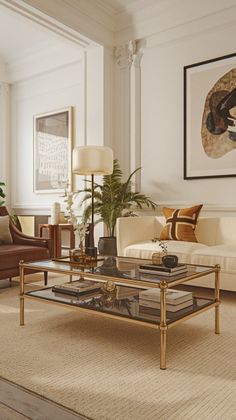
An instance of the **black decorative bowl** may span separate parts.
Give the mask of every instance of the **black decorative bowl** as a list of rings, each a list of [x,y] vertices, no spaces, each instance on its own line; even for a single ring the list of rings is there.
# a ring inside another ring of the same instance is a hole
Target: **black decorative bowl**
[[[178,257],[175,255],[167,255],[162,257],[162,262],[165,267],[169,268],[173,268],[177,266],[178,264]]]

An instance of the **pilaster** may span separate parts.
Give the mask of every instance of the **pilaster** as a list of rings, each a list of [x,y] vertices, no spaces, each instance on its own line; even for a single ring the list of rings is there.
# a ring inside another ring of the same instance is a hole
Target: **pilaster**
[[[0,82],[0,181],[5,182],[6,184],[6,204],[9,205],[10,203],[10,173],[9,169],[10,163],[10,146],[9,141],[10,143],[9,132],[9,112],[10,114],[9,104],[10,88],[9,84],[4,82]]]
[[[142,40],[134,40],[115,48],[114,55],[116,60],[115,97],[115,142],[116,146],[115,153],[122,164],[122,168],[126,177],[132,171],[141,165],[141,61],[143,54],[144,44]],[[135,188],[140,190],[140,173],[135,174]]]

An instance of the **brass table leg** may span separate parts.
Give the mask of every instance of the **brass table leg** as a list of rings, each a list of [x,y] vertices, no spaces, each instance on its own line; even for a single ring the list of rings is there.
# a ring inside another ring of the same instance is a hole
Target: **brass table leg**
[[[215,332],[216,334],[220,334],[220,266],[218,265],[216,265],[217,272],[216,270],[215,275],[215,298],[217,305],[215,308]]]
[[[20,270],[20,326],[23,326],[24,324],[24,269],[23,265],[24,261],[22,259],[19,264]]]
[[[160,332],[160,369],[166,369],[166,337],[167,333],[166,314],[166,293],[167,285],[165,281],[164,281],[160,283],[160,299],[161,313]]]

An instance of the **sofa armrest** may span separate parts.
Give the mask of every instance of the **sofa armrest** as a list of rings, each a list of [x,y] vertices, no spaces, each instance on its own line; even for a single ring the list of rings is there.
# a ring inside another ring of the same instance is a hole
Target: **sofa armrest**
[[[49,249],[50,257],[52,254],[52,240],[50,239],[44,239],[37,237],[33,237],[24,234],[20,231],[12,224],[11,223],[10,227],[13,240],[14,243],[21,245],[35,246],[48,248]]]
[[[118,256],[124,256],[124,249],[129,245],[138,242],[149,240],[156,236],[156,216],[142,216],[140,217],[122,217],[117,219],[117,250]]]

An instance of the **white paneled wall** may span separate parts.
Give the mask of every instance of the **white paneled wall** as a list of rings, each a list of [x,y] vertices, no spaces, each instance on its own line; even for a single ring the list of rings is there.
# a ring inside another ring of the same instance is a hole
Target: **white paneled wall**
[[[236,185],[236,178],[227,178],[192,180],[183,180],[183,66],[235,52],[236,25],[231,25],[213,29],[209,31],[178,39],[176,41],[150,47],[145,50],[142,62],[142,147],[142,190],[158,202],[176,205],[196,203],[205,203],[211,206],[229,207],[236,206],[236,196],[232,193]],[[235,170],[236,174],[236,149],[234,152]]]

